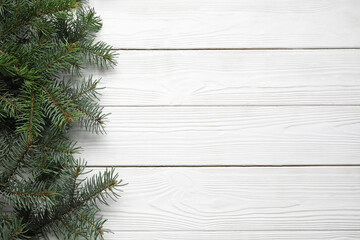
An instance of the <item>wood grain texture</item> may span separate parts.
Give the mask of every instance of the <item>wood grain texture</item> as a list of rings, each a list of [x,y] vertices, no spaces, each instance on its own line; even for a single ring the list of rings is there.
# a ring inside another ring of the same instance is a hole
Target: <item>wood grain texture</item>
[[[139,231],[133,232],[120,232],[116,232],[113,234],[105,234],[105,240],[137,240],[141,239],[150,240],[221,240],[291,240],[356,240],[360,239],[360,232],[358,231],[282,231],[261,231],[257,232],[245,231],[227,231],[223,232],[213,231],[208,232],[202,231],[196,231],[160,232],[143,232]]]
[[[104,26],[98,37],[118,49],[252,49],[248,51],[119,51],[118,67],[106,73],[94,73],[103,77],[102,86],[106,86],[101,102],[110,113],[107,129],[108,135],[96,136],[77,130],[74,134],[85,151],[82,155],[91,166],[142,166],[161,165],[174,166],[197,165],[265,165],[360,164],[360,105],[360,86],[360,50],[309,50],[267,51],[254,49],[269,48],[360,48],[360,1],[354,0],[301,1],[293,0],[210,0],[89,0],[104,21]],[[115,231],[115,235],[106,234],[105,239],[192,240],[258,240],[262,239],[313,240],[354,240],[360,238],[360,167],[191,167],[166,167],[154,168],[128,167],[117,169],[121,177],[130,184],[124,187],[123,199],[102,208],[109,228]],[[94,168],[95,173],[103,168]]]
[[[105,108],[111,113],[107,127],[108,135],[92,135],[84,131],[75,130],[74,137],[84,149],[82,156],[92,165],[212,165],[241,165],[245,164],[258,165],[292,164],[296,165],[307,164],[360,164],[360,107],[311,107],[157,107],[131,107]]]
[[[135,105],[291,105],[324,104],[360,104],[360,50],[329,50],[325,51],[313,50],[306,51],[119,51],[118,66],[109,71],[95,73],[95,76],[102,78],[101,85],[106,87],[102,92],[101,104],[108,106]]]
[[[280,168],[120,168],[116,169],[128,185],[123,188],[122,198],[115,203],[102,207],[103,213],[108,220],[106,226],[114,231],[254,231],[308,231],[313,230],[330,231],[357,231],[360,227],[360,167],[340,167],[290,168]]]
[[[333,0],[321,1],[305,0],[301,1],[295,0],[215,0],[209,1],[201,0],[91,0],[90,5],[94,7],[103,20],[104,26],[98,37],[117,48],[264,48],[296,48],[319,47],[360,47],[360,16],[358,12],[360,8],[360,2],[356,0]]]

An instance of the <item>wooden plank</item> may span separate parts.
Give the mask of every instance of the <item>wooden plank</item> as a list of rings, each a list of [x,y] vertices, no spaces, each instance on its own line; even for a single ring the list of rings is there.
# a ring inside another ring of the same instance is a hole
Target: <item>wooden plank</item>
[[[257,232],[241,231],[227,231],[223,232],[213,231],[208,232],[204,231],[189,231],[167,232],[141,232],[137,231],[135,232],[116,232],[113,234],[105,234],[104,238],[107,240],[144,240],[142,239],[151,240],[220,240],[218,239],[227,240],[291,240],[307,240],[305,239],[314,240],[356,240],[360,239],[360,231],[306,231],[308,232],[300,231],[261,231]]]
[[[360,50],[330,50],[326,51],[309,50],[305,51],[119,51],[118,65],[114,70],[94,73],[103,80],[101,85],[106,87],[102,92],[101,104],[108,106],[133,105],[290,105],[323,104],[360,104]]]
[[[360,164],[360,107],[312,107],[305,107],[138,107],[105,108],[105,112],[112,112],[107,128],[108,134],[98,136],[82,131],[74,130],[74,137],[84,149],[82,156],[92,165],[230,165],[273,165],[278,164],[282,165],[321,164]]]
[[[360,17],[359,13],[360,5],[359,0],[331,0],[323,1],[305,0],[301,1],[293,0],[275,0],[271,1],[265,0],[176,0],[91,0],[90,5],[94,7],[103,20],[104,26],[98,37],[118,48],[271,48],[346,47],[360,47]]]
[[[106,227],[115,231],[265,231],[358,231],[360,227],[360,167],[341,167],[275,168],[226,168],[118,168],[119,175],[129,184],[123,188],[122,197],[115,203],[102,207],[103,214],[108,220]]]

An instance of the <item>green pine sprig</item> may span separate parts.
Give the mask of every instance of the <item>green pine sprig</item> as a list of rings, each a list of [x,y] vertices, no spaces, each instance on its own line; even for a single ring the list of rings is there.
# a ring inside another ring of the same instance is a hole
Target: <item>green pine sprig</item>
[[[122,184],[114,170],[110,169],[87,178],[86,162],[76,158],[80,150],[75,141],[68,138],[73,126],[77,125],[91,132],[104,133],[104,127],[108,113],[104,113],[103,108],[98,102],[100,88],[98,79],[81,77],[83,70],[90,66],[94,66],[100,69],[108,69],[115,65],[115,54],[112,47],[101,41],[95,41],[95,36],[102,26],[100,19],[93,10],[80,0],[0,0],[0,239],[49,239],[51,235],[61,239],[102,239],[104,232],[110,231],[103,227],[106,221],[99,214],[99,204],[107,204],[109,199],[117,199]]]

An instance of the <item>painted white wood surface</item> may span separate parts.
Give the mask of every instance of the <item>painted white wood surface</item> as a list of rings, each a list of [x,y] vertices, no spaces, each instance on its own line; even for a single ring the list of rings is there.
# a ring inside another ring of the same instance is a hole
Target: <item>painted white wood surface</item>
[[[122,198],[109,206],[102,206],[103,213],[108,219],[106,226],[114,231],[255,231],[300,231],[305,230],[357,231],[360,227],[360,167],[312,167],[302,168],[294,167],[236,168],[232,167],[212,168],[173,168],[118,168],[119,175],[130,185],[123,187]],[[97,168],[95,172],[103,169]]]
[[[118,232],[114,232],[114,234],[105,234],[105,239],[108,240],[180,240],[356,240],[360,239],[360,231],[299,231],[226,231],[222,232],[216,231],[185,231],[171,232],[165,231],[151,232],[147,231],[143,232],[139,231],[129,232],[124,231]]]
[[[105,111],[112,112],[106,129],[109,134],[96,136],[84,131],[76,131],[75,135],[84,150],[82,155],[88,161],[89,165],[217,165],[271,165],[278,164],[282,165],[321,164],[360,164],[360,106],[329,106],[315,107],[311,106],[301,107],[258,107],[250,106],[248,107],[136,107],[106,108]]]
[[[101,104],[108,106],[141,105],[304,105],[319,104],[323,105],[340,104],[360,104],[360,50],[331,50],[321,51],[317,50],[297,51],[290,51],[119,51],[118,66],[111,71],[99,72],[94,75],[102,78],[101,86],[107,87],[102,92]]]
[[[327,0],[323,1],[315,0],[218,0],[117,0],[91,0],[90,3],[102,18],[105,24],[98,37],[117,48],[264,48],[294,48],[317,47],[360,47],[360,17],[359,13],[360,1],[356,0]]]
[[[91,166],[139,166],[116,169],[129,185],[123,188],[123,198],[107,207],[103,207],[105,216],[109,221],[105,226],[115,231],[114,235],[106,234],[105,239],[188,240],[256,240],[271,239],[351,240],[360,239],[360,167],[331,167],[326,165],[360,164],[360,49],[328,49],[323,48],[360,48],[360,1],[356,0],[212,0],[90,0],[90,5],[94,7],[103,20],[104,26],[98,37],[119,49],[133,49],[128,51],[119,50],[118,65],[113,71],[94,74],[103,78],[102,86],[106,86],[101,102],[111,114],[106,129],[109,135],[95,136],[79,130],[74,137],[84,149],[83,156]],[[242,165],[312,165],[312,163],[323,167],[238,167]],[[237,49],[223,51],[171,50],[167,49]],[[299,48],[288,50],[259,50],[265,48]],[[206,167],[210,165],[239,165],[236,167]],[[175,167],[200,164],[205,167]],[[165,51],[149,51],[149,49],[166,49]],[[147,167],[153,165],[165,165],[159,168]],[[311,50],[301,48],[320,48]]]

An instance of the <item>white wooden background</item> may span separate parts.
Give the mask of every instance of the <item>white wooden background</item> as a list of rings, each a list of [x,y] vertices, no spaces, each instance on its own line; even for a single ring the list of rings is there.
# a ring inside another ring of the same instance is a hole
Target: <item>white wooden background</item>
[[[103,79],[102,84],[107,87],[103,92],[102,103],[111,114],[107,126],[108,135],[96,136],[80,131],[76,136],[84,150],[83,155],[95,172],[114,165],[120,175],[129,185],[123,188],[123,198],[103,210],[108,222],[106,226],[115,232],[104,237],[110,240],[223,240],[304,239],[319,240],[360,239],[360,0],[90,0],[91,4],[102,18],[104,25],[98,38],[113,45],[118,51],[118,66],[111,71],[94,73]]]

